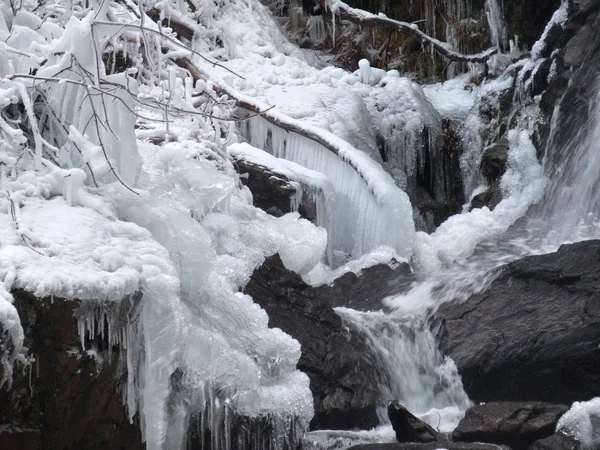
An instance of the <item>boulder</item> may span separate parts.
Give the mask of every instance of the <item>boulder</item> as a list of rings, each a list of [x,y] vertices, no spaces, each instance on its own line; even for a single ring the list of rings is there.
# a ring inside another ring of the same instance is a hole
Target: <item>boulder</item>
[[[426,443],[440,440],[440,434],[426,423],[416,417],[401,405],[395,402],[391,402],[388,407],[388,416],[396,435],[398,442],[405,443],[409,442],[414,443]]]
[[[474,406],[467,410],[466,414],[452,434],[452,440],[460,442],[484,442],[508,445],[514,450],[525,450],[536,441],[553,435],[559,418],[570,408],[565,405],[557,405],[540,402],[501,402],[497,403],[493,402]]]
[[[349,448],[348,450],[510,450],[508,447],[500,445],[481,443],[462,443],[440,442],[434,442],[432,443],[400,443],[378,444],[369,444],[357,445]]]
[[[301,185],[281,174],[274,173],[266,167],[241,158],[238,158],[234,160],[234,166],[237,172],[241,174],[240,178],[242,182],[251,191],[253,198],[253,205],[278,218],[279,217],[294,210],[293,206],[297,199],[302,199],[302,204],[298,205],[300,214],[309,220],[315,220],[316,216],[316,205],[307,198],[303,198]]]
[[[379,424],[377,409],[385,406],[388,402],[382,398],[373,380],[377,377],[376,366],[371,359],[371,354],[363,337],[355,333],[351,333],[333,309],[331,305],[354,304],[366,287],[382,281],[366,275],[386,273],[390,279],[401,274],[407,268],[400,264],[396,270],[376,268],[368,269],[359,277],[348,275],[344,281],[331,287],[325,286],[314,288],[309,286],[295,273],[285,269],[279,255],[268,258],[253,274],[244,291],[269,314],[269,326],[280,328],[300,342],[303,351],[297,367],[308,375],[314,399],[315,414],[311,423],[311,429],[369,429]],[[392,293],[381,290],[370,300],[374,301]],[[395,289],[394,283],[390,282],[390,289]]]
[[[498,142],[487,147],[484,151],[480,166],[480,171],[486,180],[488,184],[491,184],[498,181],[506,171],[507,165],[509,145],[507,136]]]
[[[46,448],[68,450],[117,449],[144,449],[138,422],[131,424],[119,390],[118,382],[124,374],[119,365],[119,347],[110,348],[107,342],[99,337],[95,340],[86,339],[87,349],[94,348],[91,352],[82,351],[77,320],[80,302],[61,299],[56,297],[39,299],[23,291],[14,291],[15,306],[21,319],[25,334],[25,344],[36,361],[23,370],[15,366],[12,388],[8,389],[6,385],[0,390],[0,448],[9,450]],[[118,307],[124,321],[135,306],[139,298],[121,302],[121,306],[108,304],[105,308]]]
[[[527,257],[504,266],[485,292],[473,295],[466,302],[443,304],[437,312],[440,327],[442,352],[454,360],[462,376],[464,388],[471,399],[477,402],[498,401],[544,401],[567,404],[600,396],[600,374],[597,369],[600,365],[600,270],[600,241],[585,241],[560,247],[556,253]]]
[[[575,439],[562,433],[556,433],[546,438],[541,439],[533,443],[527,450],[579,450],[580,446],[579,442]]]

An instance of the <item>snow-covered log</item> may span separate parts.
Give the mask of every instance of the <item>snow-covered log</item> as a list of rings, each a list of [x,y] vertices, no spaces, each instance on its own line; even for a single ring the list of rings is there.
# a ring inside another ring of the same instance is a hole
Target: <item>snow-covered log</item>
[[[339,0],[328,0],[329,6],[334,17],[337,16],[342,20],[346,20],[363,26],[367,26],[391,29],[411,36],[422,44],[431,46],[435,52],[452,61],[456,62],[479,63],[484,63],[493,55],[497,52],[497,48],[491,48],[483,52],[471,55],[461,53],[453,49],[451,45],[441,41],[421,31],[416,24],[394,20],[382,15],[376,15],[360,9],[353,8]]]

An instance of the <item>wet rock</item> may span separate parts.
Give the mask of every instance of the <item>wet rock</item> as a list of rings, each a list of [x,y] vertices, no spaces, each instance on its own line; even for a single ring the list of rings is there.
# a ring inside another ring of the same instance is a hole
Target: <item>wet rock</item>
[[[557,405],[539,402],[501,402],[497,403],[493,402],[474,406],[467,410],[466,414],[452,434],[452,441],[469,442],[486,442],[506,445],[516,450],[525,450],[536,441],[553,435],[559,418],[570,408],[565,405]]]
[[[460,167],[460,158],[464,151],[458,128],[460,124],[448,119],[442,119],[441,135],[436,139],[432,139],[428,136],[424,136],[424,151],[417,152],[415,197],[413,201],[426,218],[432,217],[425,226],[429,232],[433,231],[450,216],[459,213],[465,201],[464,187]]]
[[[380,309],[382,305],[381,301],[387,296],[400,293],[408,290],[412,282],[416,279],[409,265],[394,260],[387,264],[379,264],[365,269],[358,275],[353,272],[349,272],[336,279],[332,284],[319,286],[311,289],[318,297],[328,299],[329,304],[334,307],[342,306],[364,311]]]
[[[562,433],[556,433],[544,439],[541,439],[533,443],[527,450],[579,450],[580,446],[579,442],[572,437],[566,435]]]
[[[506,170],[508,157],[509,145],[507,137],[485,149],[480,166],[480,171],[488,183],[488,184],[492,184],[500,179]]]
[[[539,39],[551,17],[561,4],[561,0],[550,0],[542,3],[534,0],[504,0],[502,3],[504,11],[504,16],[508,26],[508,35],[512,37],[518,34],[519,38],[519,43],[529,49]]]
[[[298,183],[289,179],[283,175],[275,173],[263,166],[243,159],[235,159],[234,164],[236,171],[242,175],[240,178],[243,184],[249,188],[253,197],[253,205],[278,218],[279,217],[296,209],[297,207],[301,215],[309,220],[314,221],[316,217],[316,206],[313,200],[308,197],[302,195],[302,186]]]
[[[348,450],[443,450],[510,450],[508,447],[494,444],[478,443],[462,443],[440,442],[434,442],[432,443],[401,443],[379,444],[369,444],[353,446]]]
[[[440,434],[427,424],[416,417],[400,404],[393,402],[388,406],[388,415],[391,423],[396,435],[398,442],[425,443],[432,442],[440,440]]]
[[[488,189],[473,197],[471,201],[471,209],[487,207],[492,211],[502,200],[502,195],[500,186],[500,182],[495,182]]]
[[[595,84],[588,81],[597,77],[597,68],[600,61],[600,2],[596,0],[575,2],[570,5],[572,13],[561,34],[553,47],[552,62],[555,69],[554,74],[543,94],[540,103],[543,115],[536,138],[538,148],[543,151],[549,142],[555,144],[546,150],[546,154],[540,153],[539,157],[546,156],[551,164],[556,161],[557,167],[566,156],[562,153],[569,150],[569,144],[573,139],[573,129],[584,128],[589,119],[588,100],[595,95]],[[561,118],[558,122],[551,120],[554,114]],[[553,128],[552,123],[558,125]]]
[[[0,391],[0,449],[11,449],[32,448],[85,450],[92,449],[143,449],[139,424],[130,424],[118,385],[122,372],[119,367],[119,348],[109,348],[104,340],[87,341],[88,349],[93,345],[98,357],[82,352],[76,316],[80,303],[57,298],[38,299],[23,291],[17,291],[12,293],[25,331],[25,344],[36,361],[24,370],[16,366],[13,384],[9,391],[5,385]],[[125,315],[130,311],[128,307],[122,310]],[[135,303],[124,302],[133,308]]]
[[[255,302],[265,309],[269,316],[269,326],[280,328],[300,342],[302,349],[302,354],[297,367],[308,375],[314,399],[315,415],[311,423],[311,429],[370,429],[378,424],[377,408],[388,403],[380,397],[376,384],[376,366],[363,338],[355,333],[350,333],[332,307],[333,303],[340,306],[344,301],[340,296],[359,297],[357,293],[353,294],[350,286],[354,285],[357,292],[364,292],[365,286],[374,285],[379,281],[365,275],[355,278],[349,276],[334,288],[325,287],[311,288],[296,274],[285,269],[278,255],[267,259],[254,273],[243,291],[252,296]],[[366,273],[380,274],[379,268]],[[353,303],[352,298],[345,298],[348,303]],[[391,276],[396,272],[386,272]],[[382,290],[378,296],[384,295]]]
[[[543,401],[565,404],[600,396],[600,373],[596,370],[600,365],[600,278],[600,241],[586,241],[560,247],[558,251],[552,254],[527,257],[504,266],[485,292],[474,295],[465,302],[442,305],[437,313],[440,323],[442,352],[453,358],[461,374],[466,392],[475,401]]]

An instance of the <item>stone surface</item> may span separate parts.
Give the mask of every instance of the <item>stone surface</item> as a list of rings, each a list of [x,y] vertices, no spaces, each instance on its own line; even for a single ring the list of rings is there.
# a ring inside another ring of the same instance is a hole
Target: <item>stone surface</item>
[[[236,170],[241,176],[240,178],[243,184],[249,188],[253,197],[253,205],[276,217],[279,217],[293,210],[292,206],[295,198],[300,200],[299,209],[300,214],[309,220],[315,220],[316,216],[316,207],[313,201],[307,196],[302,196],[302,188],[300,184],[280,174],[275,174],[266,167],[241,159],[234,159],[234,165]]]
[[[503,267],[498,277],[484,293],[474,295],[462,304],[453,303],[442,305],[437,314],[440,324],[442,352],[453,358],[462,376],[465,390],[474,401],[546,401],[554,403],[570,404],[577,400],[586,400],[600,395],[600,353],[598,349],[600,342],[600,241],[586,241],[560,247],[558,252],[546,255],[527,257]]]
[[[25,343],[36,362],[24,370],[16,366],[12,388],[8,391],[5,385],[0,392],[0,448],[8,450],[36,448],[69,450],[115,449],[141,449],[146,447],[141,441],[139,423],[130,424],[118,387],[116,378],[123,372],[119,370],[119,348],[112,348],[112,359],[108,359],[107,344],[99,339],[92,343],[105,358],[99,366],[95,359],[82,351],[75,315],[80,303],[56,298],[38,299],[22,291],[13,292],[16,307],[22,320],[26,338]]]
[[[440,440],[440,434],[427,424],[416,417],[400,404],[393,402],[388,407],[388,416],[396,435],[397,442],[406,443],[426,443]]]
[[[507,138],[503,138],[503,139],[485,149],[482,158],[480,166],[480,171],[490,185],[500,179],[506,170],[508,157],[509,144]]]
[[[556,405],[539,402],[524,403],[520,402],[501,402],[497,403],[493,402],[474,406],[467,410],[466,414],[452,434],[452,440],[462,442],[484,442],[507,445],[516,450],[525,450],[536,441],[553,435],[559,418],[570,408],[565,405]]]
[[[348,450],[443,450],[510,450],[508,447],[494,444],[478,443],[462,443],[440,442],[434,442],[432,443],[424,443],[420,444],[416,443],[401,443],[379,444],[373,444],[357,445],[352,447]]]
[[[578,450],[580,446],[579,442],[573,438],[562,433],[556,433],[546,438],[541,439],[533,443],[527,450]]]
[[[298,275],[285,269],[278,255],[267,259],[254,273],[244,292],[252,296],[255,302],[265,309],[269,316],[269,326],[280,328],[298,340],[302,347],[302,355],[297,367],[309,376],[315,404],[315,415],[311,423],[311,429],[370,429],[379,423],[376,408],[387,406],[387,402],[380,398],[374,382],[376,376],[375,367],[365,342],[360,336],[349,332],[331,306],[342,305],[344,300],[353,305],[369,284],[374,285],[381,282],[381,278],[347,276],[333,288],[324,287],[313,288],[304,283]],[[401,272],[374,269],[370,273],[387,273],[388,277],[400,276]],[[353,295],[351,286],[355,287],[356,291]],[[383,290],[377,297],[384,295]]]

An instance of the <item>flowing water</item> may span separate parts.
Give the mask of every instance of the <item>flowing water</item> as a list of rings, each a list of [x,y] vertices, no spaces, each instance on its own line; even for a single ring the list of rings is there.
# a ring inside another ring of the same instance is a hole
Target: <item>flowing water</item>
[[[586,101],[572,102],[568,109],[556,107],[550,134],[543,158],[544,174],[549,180],[542,200],[532,208],[505,233],[479,244],[473,254],[414,284],[410,290],[385,299],[381,311],[361,312],[345,308],[337,308],[337,312],[351,328],[364,335],[380,367],[379,384],[383,399],[400,401],[412,412],[442,432],[452,431],[470,404],[454,363],[440,354],[437,341],[426,319],[441,303],[455,300],[462,301],[483,290],[494,280],[500,266],[526,256],[553,252],[562,244],[597,238],[600,233],[600,94],[596,87]],[[351,433],[315,432],[308,434],[307,442],[315,448],[341,448],[358,443],[383,442],[395,438],[382,413],[383,426],[368,432]]]

